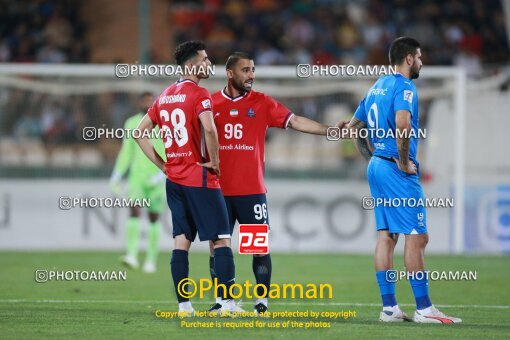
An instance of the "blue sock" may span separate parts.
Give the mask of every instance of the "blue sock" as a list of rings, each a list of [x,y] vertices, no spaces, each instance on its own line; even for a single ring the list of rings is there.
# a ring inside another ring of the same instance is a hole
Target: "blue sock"
[[[383,305],[383,307],[391,307],[397,305],[395,293],[395,283],[387,280],[387,271],[376,271],[376,276],[379,287]]]
[[[181,280],[188,278],[189,272],[188,252],[184,250],[175,249],[177,250],[173,250],[171,260],[171,271],[175,288],[177,299],[179,303],[189,301],[189,299],[181,296],[178,291],[178,285]]]
[[[218,297],[222,297],[224,299],[230,299],[231,297],[229,293],[230,288],[235,282],[235,268],[232,251],[230,247],[222,247],[214,249],[214,271],[216,275],[218,280],[218,284],[224,284],[226,288],[226,292],[223,291],[222,286],[218,291]]]
[[[266,288],[266,295],[263,297],[266,297],[270,289],[270,285],[272,269],[272,264],[270,254],[262,256],[254,256],[252,264],[253,271],[256,279],[256,283],[264,285]],[[257,287],[257,296],[263,296],[264,290],[262,287]]]
[[[424,271],[422,276],[416,273],[415,274],[414,278],[411,274],[409,280],[412,288],[416,303],[417,309],[420,310],[430,307],[432,305],[431,301],[429,297],[428,286],[428,279]]]

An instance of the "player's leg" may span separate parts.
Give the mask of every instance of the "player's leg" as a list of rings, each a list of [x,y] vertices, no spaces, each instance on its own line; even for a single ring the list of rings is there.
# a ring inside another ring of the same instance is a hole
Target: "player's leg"
[[[211,280],[214,281],[215,278],[217,278],[216,274],[214,270],[214,243],[211,241],[209,241],[209,248],[210,252],[209,261],[209,268]]]
[[[387,230],[379,230],[378,232],[374,261],[377,280],[383,305],[383,310],[384,308],[388,309],[398,305],[397,302],[395,292],[395,281],[391,279],[390,274],[393,269],[393,258],[394,250],[398,240],[398,234],[391,233]],[[385,313],[383,314],[390,315]]]
[[[388,208],[381,205],[382,206],[375,206],[374,210],[378,235],[374,257],[374,262],[376,274],[376,279],[378,284],[383,306],[383,310],[380,313],[379,320],[383,322],[400,322],[409,320],[407,316],[400,308],[397,302],[395,281],[393,277],[393,257],[394,251],[398,238],[398,232],[393,232],[389,219],[391,212]],[[391,163],[373,156],[369,164],[367,171],[367,175],[372,196],[376,200],[382,197],[393,197],[397,194],[393,189],[399,184],[394,182],[399,180],[392,171]]]
[[[188,206],[195,224],[201,241],[209,240],[214,242],[214,271],[217,276],[219,286],[218,293],[222,298],[222,302],[216,306],[211,307],[210,311],[216,313],[242,311],[235,303],[231,295],[231,287],[235,282],[235,268],[232,250],[230,247],[230,234],[227,211],[224,199],[220,189],[185,187],[183,186]]]
[[[146,198],[150,199],[149,216],[149,221],[148,240],[146,257],[143,269],[145,273],[154,273],[156,269],[157,260],[159,244],[159,237],[161,228],[160,215],[163,211],[164,205],[164,191],[162,186],[155,186],[146,188]]]
[[[429,240],[426,224],[426,212],[425,207],[406,207],[403,209],[399,209],[399,217],[401,222],[408,227],[405,232],[405,237],[404,260],[409,280],[415,299],[417,309],[412,320],[422,323],[461,323],[461,319],[448,316],[437,310],[432,303],[429,294],[428,276],[426,275],[424,255],[426,246]],[[407,191],[407,198],[413,198],[417,200],[424,200],[424,195],[417,175],[405,176]]]
[[[172,217],[174,244],[174,248],[171,259],[171,272],[175,290],[179,306],[179,312],[188,313],[185,315],[193,315],[194,311],[189,298],[182,294],[181,289],[186,289],[186,285],[179,284],[189,277],[189,265],[188,254],[191,243],[195,238],[197,231],[191,216],[191,213],[187,207],[185,195],[183,191],[183,187],[167,179],[166,186],[167,202],[172,213]]]
[[[159,238],[161,227],[161,223],[159,220],[160,214],[153,212],[149,212],[149,222],[148,239],[146,255],[145,262],[142,270],[146,273],[155,273],[157,268],[157,261],[159,246]]]
[[[237,196],[231,197],[233,209],[236,213],[237,218],[240,224],[269,224],[267,201],[266,194],[254,194],[256,195]],[[271,255],[269,254],[261,255],[257,254],[253,256],[252,264],[252,268],[255,278],[257,284],[263,285],[265,289],[260,286],[257,289],[257,295],[260,296],[255,303],[254,309],[257,314],[268,312],[268,300],[267,295],[270,290],[270,286],[272,271],[272,266]]]
[[[230,239],[219,239],[214,241],[214,270],[217,275],[218,285],[221,288],[218,288],[217,295],[216,304],[210,307],[209,311],[215,313],[220,313],[224,311],[233,312],[239,312],[244,311],[235,304],[231,294],[231,287],[235,282],[235,267],[233,255],[230,245]]]
[[[182,284],[189,276],[189,263],[188,256],[191,243],[185,234],[180,234],[174,237],[174,248],[171,259],[171,271],[179,307],[179,312],[184,314],[183,316],[194,316],[194,310],[188,297],[187,297],[178,289],[185,290],[187,285]]]
[[[230,235],[232,235],[236,219],[236,217],[235,213],[232,209],[232,206],[231,201],[229,197],[224,197],[225,203],[226,204],[229,223],[230,229]],[[214,268],[214,243],[211,241],[209,241],[210,256],[209,259],[209,267],[211,279],[213,282],[215,278],[217,278]],[[215,302],[220,302],[218,301],[222,299],[218,297],[217,297]]]
[[[122,263],[129,267],[135,269],[139,267],[138,257],[140,237],[140,221],[141,209],[138,207],[130,207],[130,214],[127,222],[126,235],[127,244],[126,255],[122,259]],[[135,199],[141,199],[143,195],[141,188],[141,180],[131,175],[128,182],[128,193],[130,198]]]
[[[405,239],[404,258],[406,271],[410,273],[409,280],[416,302],[417,310],[422,310],[431,307],[432,304],[429,296],[428,281],[426,275],[422,275],[425,271],[424,254],[426,245],[428,242],[428,233],[422,234],[413,234],[405,235]]]

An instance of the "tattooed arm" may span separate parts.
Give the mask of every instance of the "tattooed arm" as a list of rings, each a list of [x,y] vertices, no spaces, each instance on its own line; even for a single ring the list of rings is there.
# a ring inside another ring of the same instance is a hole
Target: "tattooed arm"
[[[353,117],[347,127],[350,131],[351,134],[353,134],[352,138],[354,141],[358,150],[367,161],[369,161],[373,154],[372,149],[368,140],[368,138],[361,138],[358,130],[366,129],[366,125],[363,121],[356,119],[358,118]],[[359,133],[354,133],[357,132]]]
[[[396,123],[396,130],[403,133],[397,134],[396,141],[398,150],[399,158],[397,162],[399,169],[407,173],[412,174],[417,173],[416,166],[413,162],[409,160],[410,142],[409,135],[411,131],[411,115],[409,111],[405,110],[398,110],[395,115]]]

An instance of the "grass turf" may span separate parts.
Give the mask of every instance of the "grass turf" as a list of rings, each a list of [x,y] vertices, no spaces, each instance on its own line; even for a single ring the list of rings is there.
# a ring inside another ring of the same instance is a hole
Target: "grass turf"
[[[305,255],[273,254],[273,283],[330,283],[333,287],[333,298],[316,300],[284,299],[270,301],[270,311],[356,311],[356,317],[332,319],[319,318],[315,321],[329,322],[329,328],[282,327],[288,320],[305,323],[313,319],[295,319],[280,317],[275,319],[257,318],[216,319],[204,318],[188,318],[186,322],[213,322],[215,328],[185,328],[179,318],[168,319],[156,318],[155,311],[177,311],[177,305],[169,268],[169,253],[160,254],[157,273],[151,274],[127,270],[127,281],[52,281],[45,283],[35,283],[35,271],[39,269],[52,270],[109,271],[125,269],[119,264],[120,254],[109,252],[0,252],[0,338],[110,338],[140,338],[150,336],[170,338],[204,338],[210,336],[225,338],[289,338],[298,339],[314,337],[325,338],[370,338],[378,336],[425,338],[431,337],[480,338],[494,338],[507,337],[510,333],[510,293],[508,286],[510,279],[510,257],[488,257],[427,256],[428,270],[477,271],[477,281],[437,281],[429,283],[432,301],[445,313],[463,318],[464,323],[457,325],[427,325],[410,323],[384,324],[377,321],[381,306],[371,256],[321,254]],[[190,254],[190,276],[196,280],[209,277],[208,254]],[[254,281],[250,256],[236,255],[236,281],[241,284],[246,280]],[[414,311],[412,292],[408,283],[404,281],[397,284],[397,299],[410,316]],[[206,310],[213,299],[209,294],[205,299],[191,299],[196,310]],[[232,329],[225,326],[258,322],[265,327]],[[245,298],[243,307],[248,311],[252,311],[253,301]],[[403,269],[401,255],[396,262],[396,269]],[[269,328],[279,324],[279,328]]]

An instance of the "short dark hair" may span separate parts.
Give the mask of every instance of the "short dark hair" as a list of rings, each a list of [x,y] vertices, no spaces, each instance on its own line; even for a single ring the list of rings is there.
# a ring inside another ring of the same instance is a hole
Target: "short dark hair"
[[[145,91],[141,93],[140,93],[139,97],[137,98],[142,99],[147,96],[151,96],[152,98],[153,94],[153,93],[149,91]]]
[[[202,41],[195,40],[193,41],[187,41],[178,45],[175,51],[174,55],[177,65],[183,66],[188,60],[196,56],[200,50],[205,50],[207,45]]]
[[[420,43],[415,39],[408,37],[399,37],[392,42],[389,53],[389,60],[391,65],[397,65],[401,64],[406,57],[410,54],[414,56],[417,52],[417,50],[420,46]]]
[[[228,58],[226,64],[226,68],[227,70],[230,69],[236,65],[239,60],[245,59],[249,60],[253,60],[253,59],[248,53],[242,52],[233,52]]]

